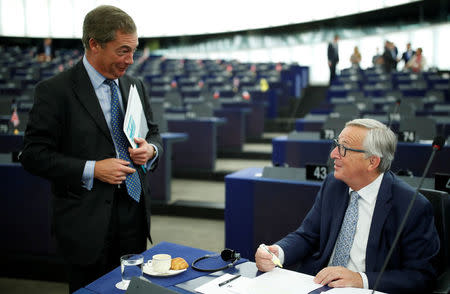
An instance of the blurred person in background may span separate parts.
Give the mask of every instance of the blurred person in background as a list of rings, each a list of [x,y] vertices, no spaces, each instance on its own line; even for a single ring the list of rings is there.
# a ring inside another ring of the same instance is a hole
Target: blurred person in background
[[[354,52],[352,54],[350,58],[350,62],[351,62],[353,68],[360,68],[361,56],[361,55],[357,46],[354,47]]]
[[[38,48],[37,53],[37,60],[40,62],[48,62],[52,60],[54,58],[55,54],[52,39],[50,38],[45,38]]]
[[[405,67],[405,69],[410,70],[413,72],[421,72],[425,69],[426,65],[426,60],[422,53],[422,48],[418,48],[416,52],[411,58],[408,62]]]
[[[330,85],[335,78],[336,76],[336,67],[339,61],[338,45],[339,37],[337,34],[334,37],[333,42],[330,42],[328,45],[327,55],[328,59],[328,65],[330,69]]]
[[[407,43],[406,50],[402,55],[401,60],[405,61],[404,62],[404,67],[406,67],[406,65],[409,61],[415,54],[415,52],[411,47],[411,43]]]

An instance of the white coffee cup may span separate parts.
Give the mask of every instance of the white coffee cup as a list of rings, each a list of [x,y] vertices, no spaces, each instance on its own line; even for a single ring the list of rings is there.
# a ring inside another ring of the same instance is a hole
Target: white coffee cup
[[[160,273],[165,273],[169,272],[171,265],[171,256],[168,254],[157,254],[152,256],[152,267],[153,271]]]

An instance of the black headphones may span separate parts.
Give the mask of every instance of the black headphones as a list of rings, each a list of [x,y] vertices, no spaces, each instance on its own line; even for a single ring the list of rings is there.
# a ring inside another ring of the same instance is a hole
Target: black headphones
[[[241,258],[240,254],[233,250],[229,249],[224,249],[221,253],[220,255],[223,261],[229,262],[228,264],[222,267],[209,269],[201,268],[197,267],[196,264],[197,263],[202,260],[219,256],[218,254],[206,255],[195,260],[191,265],[193,269],[198,271],[205,272],[213,272],[227,269],[234,266],[239,259]]]

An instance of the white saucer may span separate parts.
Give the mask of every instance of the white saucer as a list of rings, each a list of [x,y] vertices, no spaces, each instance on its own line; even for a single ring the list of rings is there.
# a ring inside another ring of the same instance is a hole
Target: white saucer
[[[188,269],[176,270],[169,270],[169,271],[165,273],[161,273],[154,271],[152,266],[151,261],[146,262],[148,263],[144,263],[143,268],[143,272],[151,276],[157,276],[161,277],[172,276],[177,275],[187,270]]]
[[[118,281],[120,282],[116,283],[115,287],[118,289],[123,290],[127,290],[128,287],[130,282],[128,281]]]

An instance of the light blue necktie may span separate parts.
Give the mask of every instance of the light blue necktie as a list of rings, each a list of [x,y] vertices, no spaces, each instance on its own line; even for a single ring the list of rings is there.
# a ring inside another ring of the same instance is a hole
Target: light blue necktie
[[[350,202],[347,208],[341,228],[339,235],[336,242],[335,253],[331,265],[334,266],[341,266],[346,267],[348,263],[356,229],[357,224],[358,220],[358,202],[359,194],[355,191],[351,191],[351,197]]]
[[[135,168],[129,156],[128,149],[129,144],[127,139],[123,131],[123,117],[120,106],[119,102],[118,87],[114,81],[106,79],[105,82],[111,89],[111,127],[114,143],[115,141],[119,154],[119,158],[130,162],[129,168]],[[141,185],[138,173],[136,172],[127,175],[125,181],[128,193],[135,201],[139,202],[140,198],[141,190]]]

